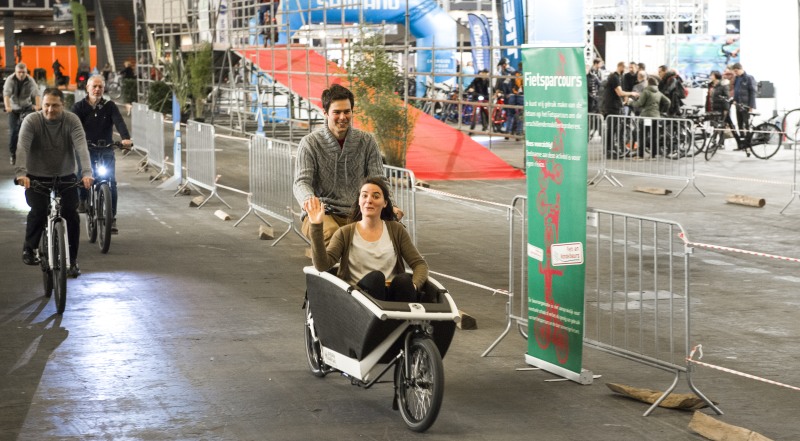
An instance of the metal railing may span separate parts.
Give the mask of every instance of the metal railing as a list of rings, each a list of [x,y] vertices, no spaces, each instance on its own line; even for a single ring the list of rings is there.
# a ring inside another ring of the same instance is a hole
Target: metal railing
[[[509,247],[508,286],[506,308],[506,327],[494,342],[482,353],[481,357],[486,357],[509,333],[514,325],[522,336],[527,339],[528,320],[527,261],[527,196],[518,195],[513,198],[508,216],[509,234]]]
[[[131,136],[134,142],[134,144],[131,150],[145,157],[148,155],[147,134],[147,113],[149,110],[147,105],[142,103],[132,103],[131,116]]]
[[[706,196],[695,184],[695,168],[693,122],[687,119],[667,118],[652,118],[617,115],[608,115],[605,120],[603,135],[603,153],[601,157],[601,173],[591,181],[597,185],[605,178],[614,186],[623,186],[615,175],[622,174],[684,181],[685,185],[674,197],[678,196],[691,184],[701,195]]]
[[[416,224],[417,226],[416,211],[416,178],[412,170],[386,165],[383,168],[390,187],[391,196],[394,206],[399,208],[403,211],[404,215],[400,222],[406,225],[409,234],[414,244],[417,245]]]
[[[256,135],[250,138],[249,149],[249,180],[250,190],[248,196],[248,210],[233,226],[238,226],[251,212],[268,225],[273,225],[262,216],[263,214],[288,224],[288,228],[272,243],[273,247],[294,228],[294,215],[293,210],[294,198],[292,189],[294,180],[293,145],[287,142]],[[295,229],[295,233],[301,234]]]
[[[796,198],[800,198],[800,187],[798,184],[798,143],[794,142],[793,170],[792,179],[791,193],[791,197],[780,211],[780,214],[782,214]],[[794,139],[797,140],[800,133],[800,128],[797,129],[794,135]]]
[[[198,122],[191,120],[187,123],[185,148],[186,154],[186,181],[176,191],[175,195],[182,193],[189,185],[202,194],[198,188],[209,190],[210,194],[198,205],[198,209],[203,207],[212,197],[216,197],[227,206],[232,207],[218,195],[217,181],[220,176],[216,174],[215,151],[215,129],[213,125]]]
[[[587,290],[584,315],[585,325],[584,344],[599,350],[670,372],[675,375],[673,383],[652,405],[643,415],[648,416],[676,387],[683,372],[690,388],[718,414],[723,413],[697,389],[692,380],[692,365],[687,362],[691,349],[690,257],[692,249],[683,242],[684,231],[681,225],[671,221],[601,210],[590,210],[587,214]],[[593,279],[594,289],[588,289]]]

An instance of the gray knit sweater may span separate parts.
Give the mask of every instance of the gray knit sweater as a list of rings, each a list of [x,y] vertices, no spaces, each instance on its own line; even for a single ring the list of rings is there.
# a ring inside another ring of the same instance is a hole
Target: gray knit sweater
[[[82,177],[92,177],[92,169],[88,149],[83,128],[79,119],[76,115],[68,111],[64,111],[61,118],[55,121],[48,121],[43,114],[43,110],[29,114],[23,121],[19,136],[15,174],[17,178],[24,176],[51,177],[58,177],[70,175],[76,173],[76,163],[80,164],[82,172]]]
[[[295,181],[293,187],[294,196],[301,205],[305,200],[314,195],[335,212],[344,216],[349,216],[351,207],[357,199],[360,183],[367,177],[384,176],[382,161],[376,141],[371,134],[351,127],[346,136],[343,147],[340,149],[338,142],[326,125],[305,136],[300,142],[297,154]]]

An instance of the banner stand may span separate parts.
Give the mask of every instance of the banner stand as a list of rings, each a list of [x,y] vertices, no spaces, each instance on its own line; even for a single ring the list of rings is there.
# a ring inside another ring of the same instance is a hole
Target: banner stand
[[[555,364],[550,363],[532,356],[525,354],[525,362],[530,365],[560,376],[564,378],[578,383],[582,385],[592,385],[594,376],[592,371],[582,368],[580,373],[576,373],[572,371]]]

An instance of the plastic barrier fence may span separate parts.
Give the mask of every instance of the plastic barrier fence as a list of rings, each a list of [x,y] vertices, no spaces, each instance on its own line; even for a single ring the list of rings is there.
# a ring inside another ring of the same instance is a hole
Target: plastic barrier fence
[[[207,189],[210,193],[203,202],[198,205],[198,209],[207,203],[212,197],[216,197],[227,206],[231,208],[218,194],[215,155],[215,129],[213,125],[200,123],[190,120],[187,126],[185,147],[186,155],[186,181],[174,195],[181,193],[189,185],[201,193],[198,188]]]

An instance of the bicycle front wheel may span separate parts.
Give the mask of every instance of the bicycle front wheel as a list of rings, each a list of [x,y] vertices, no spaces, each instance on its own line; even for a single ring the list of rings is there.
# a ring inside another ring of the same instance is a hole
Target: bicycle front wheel
[[[763,123],[755,127],[750,149],[755,156],[761,159],[769,159],[777,153],[782,143],[782,134],[780,129],[777,125],[769,123]]]
[[[795,109],[785,114],[783,121],[782,126],[788,140],[794,142],[800,137],[800,109]]]
[[[53,290],[53,273],[48,263],[48,248],[47,243],[48,239],[48,235],[45,233],[40,240],[38,252],[43,279],[44,293],[45,297],[51,297]]]
[[[53,248],[54,264],[52,269],[54,290],[54,299],[58,315],[63,313],[65,309],[67,292],[67,257],[66,234],[64,222],[56,222],[54,225],[52,243]]]
[[[103,254],[107,253],[110,247],[111,239],[111,230],[113,222],[113,212],[111,191],[108,184],[105,183],[100,186],[98,194],[96,210],[95,212],[97,220],[97,228],[99,235],[98,246]]]
[[[116,100],[120,98],[121,94],[121,87],[119,83],[115,82],[109,82],[105,89],[109,96],[112,100]]]
[[[705,150],[706,143],[709,138],[707,134],[705,129],[701,126],[695,126],[693,133],[693,148],[692,157],[700,154]]]
[[[88,191],[90,192],[86,209],[86,230],[88,239],[90,243],[95,243],[97,240],[98,231],[97,230],[97,220],[96,211],[95,207],[97,206],[96,201],[96,194],[94,188],[93,188]]]
[[[398,363],[395,370],[395,384],[397,388],[397,401],[403,420],[410,429],[416,432],[424,432],[434,423],[440,410],[444,391],[444,371],[441,356],[436,346],[430,338],[415,338],[412,342],[406,355],[407,358]],[[408,367],[408,375],[405,370],[406,363]]]

